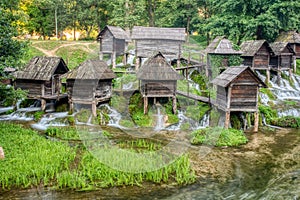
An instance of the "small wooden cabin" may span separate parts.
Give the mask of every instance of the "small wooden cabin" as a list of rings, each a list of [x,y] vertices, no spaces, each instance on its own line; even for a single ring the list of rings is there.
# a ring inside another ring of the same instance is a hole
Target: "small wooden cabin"
[[[92,106],[92,112],[95,117],[96,115],[96,106],[102,102],[109,101],[112,95],[112,81],[115,77],[114,73],[107,65],[104,61],[98,60],[87,60],[71,71],[66,75],[67,83],[67,89],[71,113],[74,108],[74,104],[87,104]]]
[[[225,112],[225,128],[229,128],[230,116],[230,112],[250,112],[254,113],[255,118],[254,127],[254,131],[258,131],[258,103],[259,87],[266,87],[266,84],[253,72],[249,66],[236,66],[228,68],[213,80],[212,83],[217,86],[217,90],[216,105],[219,109]]]
[[[128,45],[130,38],[128,34],[121,28],[117,26],[107,26],[97,35],[97,40],[100,41],[100,55],[99,53],[100,60],[104,60],[103,59],[104,54],[109,54],[111,59],[112,67],[115,68],[116,64],[116,57],[118,56],[125,55]],[[124,58],[125,65],[126,63],[126,55]]]
[[[69,71],[69,70],[63,59],[60,57],[55,57],[37,56],[32,58],[22,71],[16,72],[15,83],[15,88],[20,88],[28,91],[28,99],[40,99],[42,104],[42,110],[44,110],[46,105],[46,100],[51,100],[55,99],[57,100],[65,96],[61,92],[61,76]]]
[[[295,54],[294,50],[293,49],[288,42],[273,42],[275,43],[271,43],[270,46],[272,49],[274,53],[275,54],[271,56],[270,63],[271,70],[277,71],[278,72],[278,76],[281,77],[281,72],[284,71],[289,71],[290,76],[292,74],[293,66],[293,58]]]
[[[266,70],[267,76],[266,81],[269,82],[270,78],[270,72],[269,68],[270,58],[272,54],[273,56],[273,52],[269,44],[266,40],[249,40],[251,41],[246,41],[241,44],[241,51],[244,53],[240,56],[243,58],[243,64],[247,66],[249,66],[254,70]]]
[[[156,52],[161,52],[167,59],[171,59],[176,58],[180,62],[181,53],[182,49],[182,46],[185,41],[185,28],[166,28],[150,27],[134,26],[132,30],[132,34],[131,39],[135,41],[136,58],[136,67],[139,68],[141,64],[141,58],[148,58],[152,56]]]
[[[294,64],[294,72],[296,72],[296,59],[300,59],[300,34],[298,32],[291,30],[292,31],[282,32],[281,32],[279,36],[276,40],[275,42],[288,42],[291,46],[295,53],[295,56],[293,60]]]
[[[239,50],[234,49],[233,45],[231,41],[227,39],[222,36],[218,36],[208,45],[206,49],[207,59],[206,71],[206,75],[211,78],[214,78],[212,73],[212,69],[211,56],[219,56],[223,58],[221,64],[219,71],[220,72],[230,66],[229,60],[230,56],[234,56],[235,55],[240,56],[243,52]]]
[[[179,74],[176,71],[167,61],[165,57],[160,52],[147,60],[137,72],[137,77],[140,81],[140,91],[144,99],[144,113],[146,114],[148,111],[148,98],[154,98],[154,103],[157,98],[165,97],[172,98],[173,102],[173,111],[175,114],[177,109],[176,100],[177,81],[184,78]]]

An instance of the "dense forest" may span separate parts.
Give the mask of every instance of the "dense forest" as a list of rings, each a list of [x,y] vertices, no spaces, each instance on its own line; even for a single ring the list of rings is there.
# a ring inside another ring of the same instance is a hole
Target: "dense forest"
[[[224,35],[239,45],[243,40],[254,39],[265,39],[272,42],[278,35],[280,31],[295,30],[300,30],[300,2],[296,0],[195,0],[175,0],[171,1],[163,0],[116,0],[112,1],[96,0],[0,0],[0,29],[2,30],[0,34],[0,71],[5,67],[15,67],[19,65],[18,60],[24,55],[26,43],[12,39],[16,36],[31,34],[35,34],[43,36],[57,36],[59,39],[63,30],[68,29],[75,31],[80,30],[85,32],[84,39],[95,39],[91,32],[99,32],[106,24],[119,26],[125,29],[130,30],[134,25],[165,27],[185,27],[188,34],[196,32],[207,40],[207,44],[213,38],[218,35]]]

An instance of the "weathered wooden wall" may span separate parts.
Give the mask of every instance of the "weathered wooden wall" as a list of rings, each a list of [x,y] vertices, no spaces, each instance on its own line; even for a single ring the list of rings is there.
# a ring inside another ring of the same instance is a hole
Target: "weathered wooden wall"
[[[170,57],[177,58],[179,53],[180,55],[181,53],[181,46],[182,42],[178,41],[160,40],[156,40],[152,39],[154,40],[136,40],[136,51],[137,57],[143,57],[145,58],[153,56],[154,53],[160,52],[166,57]]]
[[[223,110],[226,110],[227,106],[227,93],[226,88],[219,86],[217,86],[217,103],[219,107]]]
[[[142,81],[142,94],[151,97],[167,97],[174,96],[176,92],[176,81],[166,81],[162,82],[154,81]]]
[[[111,53],[113,52],[114,40],[113,35],[109,32],[111,31],[105,31],[103,38],[100,41],[100,51],[104,53]]]
[[[233,111],[253,110],[253,111],[257,110],[257,101],[258,103],[257,94],[257,85],[252,85],[248,84],[250,85],[233,85],[231,92],[230,110]]]
[[[44,81],[27,80],[25,79],[16,79],[15,84],[15,88],[19,88],[23,90],[27,90],[28,92],[28,97],[30,98],[41,97],[43,92],[42,93],[42,89],[44,82]]]

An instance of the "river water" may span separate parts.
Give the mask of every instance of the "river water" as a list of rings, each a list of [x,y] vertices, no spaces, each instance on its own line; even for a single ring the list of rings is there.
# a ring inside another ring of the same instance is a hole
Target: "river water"
[[[189,153],[193,167],[198,177],[195,184],[184,186],[159,185],[150,183],[146,183],[141,187],[136,186],[116,187],[89,192],[64,190],[60,191],[39,187],[23,190],[13,190],[6,192],[0,191],[0,199],[43,199],[47,200],[60,199],[166,199],[170,200],[185,199],[300,199],[300,131],[296,129],[279,129],[267,130],[262,129],[257,133],[247,132],[248,143],[238,148],[218,148],[207,146],[189,146]],[[166,134],[166,130],[161,133]]]

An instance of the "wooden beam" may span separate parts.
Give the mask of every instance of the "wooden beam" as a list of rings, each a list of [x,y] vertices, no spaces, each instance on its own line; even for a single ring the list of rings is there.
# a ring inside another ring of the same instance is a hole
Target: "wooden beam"
[[[96,103],[94,100],[92,103],[92,113],[95,118],[97,115],[97,110]]]
[[[254,115],[254,130],[252,131],[257,132],[258,132],[259,118],[258,112],[255,112]]]
[[[44,111],[46,107],[46,100],[45,99],[41,99],[41,110]]]
[[[176,97],[175,95],[172,99],[173,103],[172,101],[173,113],[174,114],[176,114],[177,108],[177,102]]]
[[[148,97],[144,97],[144,114],[147,114],[148,112]]]
[[[228,112],[225,112],[225,119],[224,128],[227,129],[229,128],[230,118],[230,111],[226,111]]]

